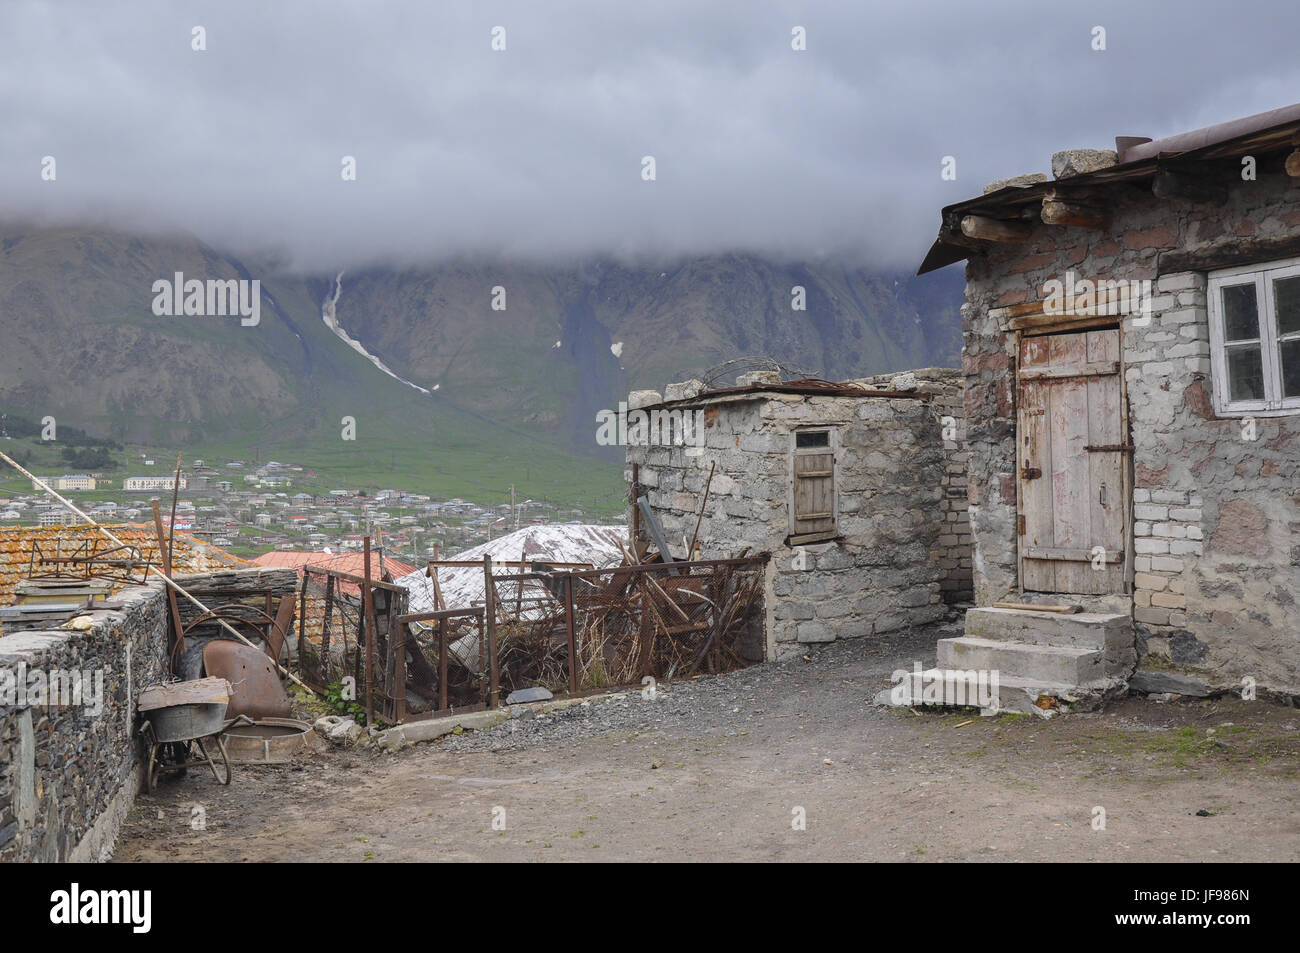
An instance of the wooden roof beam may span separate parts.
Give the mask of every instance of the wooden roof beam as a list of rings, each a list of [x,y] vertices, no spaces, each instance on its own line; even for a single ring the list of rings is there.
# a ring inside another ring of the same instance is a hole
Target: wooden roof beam
[[[1069,192],[1061,192],[1053,190],[1044,195],[1040,216],[1043,223],[1048,225],[1080,227],[1106,230],[1110,228],[1111,217],[1108,209],[1076,200],[1081,197]]]
[[[1022,222],[1002,220],[968,214],[961,219],[961,231],[966,237],[986,241],[1013,243],[1024,243],[1029,240],[1032,230],[1031,226]]]
[[[1222,205],[1227,200],[1227,187],[1221,176],[1216,176],[1161,169],[1154,176],[1152,182],[1152,193],[1159,199],[1177,199],[1200,204]]]

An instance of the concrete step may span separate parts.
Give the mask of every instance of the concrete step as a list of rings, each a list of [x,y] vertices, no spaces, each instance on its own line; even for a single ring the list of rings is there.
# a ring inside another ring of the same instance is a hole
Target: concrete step
[[[1102,680],[1106,675],[1103,653],[1100,649],[1038,644],[964,636],[959,638],[942,639],[937,642],[938,668],[965,670],[996,670],[1004,676],[1068,685],[1077,685]]]
[[[1105,672],[1107,676],[1124,677],[1131,672],[1136,662],[1135,639],[1130,616],[1123,614],[1101,613],[1079,613],[1071,614],[1024,610],[988,608],[974,608],[966,611],[964,633],[967,638],[1095,650],[1103,652]]]
[[[1104,649],[1109,641],[1126,637],[1132,639],[1132,625],[1130,616],[1119,614],[1085,613],[1072,614],[993,608],[971,608],[965,614],[964,634],[969,637],[995,640],[1016,641],[1084,648]]]
[[[981,686],[972,686],[951,669],[934,668],[917,673],[912,671],[899,683],[875,696],[874,703],[882,705],[965,707],[980,707],[983,713],[1013,712],[1048,717],[1064,709],[1092,710],[1105,695],[1124,684],[1113,680],[1082,686],[999,674],[996,691],[990,680]],[[1053,700],[1045,709],[1036,703],[1045,696]]]

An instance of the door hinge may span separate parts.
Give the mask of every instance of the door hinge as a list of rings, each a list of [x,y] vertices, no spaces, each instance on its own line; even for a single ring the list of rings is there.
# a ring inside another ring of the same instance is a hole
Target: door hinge
[[[1041,478],[1042,473],[1040,468],[1034,467],[1022,466],[1021,471],[1021,475],[1022,479],[1027,481]]]

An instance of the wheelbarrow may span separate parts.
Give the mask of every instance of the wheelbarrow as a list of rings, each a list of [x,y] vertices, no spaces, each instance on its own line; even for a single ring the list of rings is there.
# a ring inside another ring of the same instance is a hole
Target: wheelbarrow
[[[209,766],[219,784],[228,785],[231,780],[230,762],[221,734],[228,726],[225,718],[231,686],[225,678],[205,678],[155,686],[140,693],[138,707],[145,720],[141,730],[150,749],[146,767],[146,786],[149,793],[155,792],[162,772],[184,772],[191,767]],[[221,771],[213,752],[220,756]]]

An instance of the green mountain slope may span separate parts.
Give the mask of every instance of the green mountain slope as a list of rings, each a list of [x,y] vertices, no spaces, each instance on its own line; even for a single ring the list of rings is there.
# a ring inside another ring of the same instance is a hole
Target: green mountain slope
[[[401,376],[438,391],[457,405],[536,427],[580,452],[590,452],[595,411],[616,405],[631,388],[659,388],[737,356],[764,355],[832,379],[959,362],[961,276],[944,274],[924,280],[832,266],[783,265],[750,256],[730,255],[686,261],[670,267],[634,267],[603,261],[553,268],[473,262],[418,269],[344,272],[336,310],[341,323]],[[806,311],[792,311],[792,287],[804,288]],[[505,311],[492,310],[493,288],[505,288]]]
[[[162,240],[76,230],[0,231],[0,409],[35,420],[49,415],[64,425],[130,443],[185,451],[188,457],[221,455],[301,462],[318,470],[322,482],[340,486],[394,486],[491,502],[507,499],[512,482],[520,495],[543,499],[616,505],[622,493],[618,466],[577,460],[544,435],[454,405],[438,395],[426,396],[384,375],[325,328],[310,283],[295,278],[262,278],[265,301],[258,327],[242,327],[236,317],[154,317],[152,282],[181,270],[187,277],[235,278],[260,272],[184,236]],[[356,441],[341,439],[345,415],[356,419]]]
[[[0,226],[0,410],[35,420],[44,417],[125,443],[204,454],[293,461],[316,468],[322,485],[408,488],[489,502],[506,499],[510,483],[525,497],[619,506],[622,494],[618,449],[595,446],[595,413],[616,406],[631,388],[660,388],[736,356],[765,355],[831,379],[931,365],[955,365],[959,355],[960,274],[918,279],[829,265],[782,264],[746,255],[723,255],[643,268],[606,260],[553,265],[468,261],[399,269],[371,269],[305,276],[285,275],[265,263],[225,255],[186,235],[147,238],[91,229],[40,229]],[[237,317],[157,317],[151,311],[153,281],[180,271],[188,278],[260,278],[264,294],[260,325],[242,328]],[[384,373],[325,326],[320,308],[337,290],[337,323],[395,373],[432,392],[423,394]],[[356,420],[356,441],[340,439],[345,415]],[[791,310],[792,287],[803,287],[807,310]],[[505,310],[492,308],[496,288],[504,288]]]

